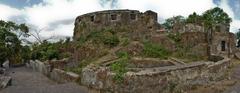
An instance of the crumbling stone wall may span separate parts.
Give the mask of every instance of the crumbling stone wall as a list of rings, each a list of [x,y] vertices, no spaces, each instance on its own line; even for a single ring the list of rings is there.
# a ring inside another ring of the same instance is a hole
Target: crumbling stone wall
[[[35,61],[31,61],[25,65],[27,66],[27,67],[33,70],[41,73],[45,75],[51,79],[55,81],[60,83],[75,82],[79,80],[80,78],[80,76],[79,75],[72,72],[68,72],[63,70],[60,70],[62,69],[58,67],[60,66],[55,65],[56,67],[57,68],[53,68],[52,65],[51,67],[52,63],[51,64],[47,62],[42,62],[37,60]],[[58,62],[59,62],[63,61],[61,60],[59,61]],[[54,61],[56,62],[58,61]],[[56,64],[58,63],[54,63]]]
[[[203,85],[212,81],[218,80],[222,78],[226,75],[225,71],[227,70],[226,68],[230,66],[230,59],[226,58],[224,58],[224,59],[217,62],[196,62],[184,65],[174,66],[159,67],[151,68],[145,68],[140,71],[134,72],[135,71],[130,71],[125,74],[123,82],[121,83],[116,82],[113,78],[115,74],[115,73],[111,72],[109,68],[107,67],[97,67],[89,66],[83,69],[82,73],[81,82],[84,85],[95,90],[99,90],[100,92],[101,93],[115,92],[116,93],[175,93],[180,91],[183,92],[185,88],[186,89],[191,88],[191,86],[196,85]]]
[[[236,39],[234,34],[229,32],[213,32],[211,40],[212,40],[211,43],[212,47],[211,45],[211,50],[210,50],[212,54],[218,55],[222,55],[229,56],[229,57],[234,55],[234,54],[236,50]]]
[[[77,17],[75,21],[74,35],[73,37],[76,42],[81,36],[85,36],[90,33],[88,32],[95,31],[99,31],[103,29],[110,28],[111,28],[116,31],[125,31],[129,32],[129,37],[134,38],[142,37],[142,35],[147,34],[151,34],[151,32],[155,31],[155,30],[160,28],[160,26],[157,19],[157,13],[156,13],[152,11],[147,11],[143,13],[140,12],[136,10],[107,10],[105,11],[101,11],[85,14]]]

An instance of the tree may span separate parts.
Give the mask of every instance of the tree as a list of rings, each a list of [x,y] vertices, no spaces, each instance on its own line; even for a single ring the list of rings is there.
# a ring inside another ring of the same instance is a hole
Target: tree
[[[203,13],[202,17],[203,17],[204,26],[208,28],[211,28],[217,25],[218,24],[230,24],[232,20],[228,15],[228,14],[224,12],[221,8],[217,7],[214,8],[209,10],[207,10],[207,11]]]
[[[168,30],[173,29],[174,26],[176,25],[180,25],[185,23],[185,21],[184,17],[179,15],[180,16],[176,16],[166,19],[166,21],[161,25],[165,26],[163,27]]]
[[[0,51],[1,49],[0,58],[0,63],[2,63],[6,60],[8,59],[9,60],[13,63],[16,63],[21,62],[20,52],[22,47],[20,37],[28,37],[28,27],[24,24],[16,24],[13,22],[9,22],[11,21],[6,22],[2,20],[0,20]]]
[[[186,23],[191,23],[201,25],[203,22],[202,16],[198,15],[195,11],[194,13],[189,15],[186,20]]]

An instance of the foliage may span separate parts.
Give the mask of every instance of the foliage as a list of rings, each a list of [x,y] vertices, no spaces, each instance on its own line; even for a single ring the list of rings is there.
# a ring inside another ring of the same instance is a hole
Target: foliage
[[[205,27],[211,28],[212,27],[216,25],[217,24],[231,24],[229,23],[233,20],[228,16],[228,14],[223,11],[224,10],[218,7],[215,7],[215,8],[208,10],[207,11],[202,14],[204,15],[202,15]]]
[[[59,40],[58,42],[52,43],[54,42],[50,42],[46,40],[45,40],[41,43],[36,43],[32,44],[31,49],[32,47],[31,52],[31,59],[34,60],[39,60],[43,61],[55,59],[60,59],[67,58],[71,56],[71,53],[66,51],[67,48],[71,48],[72,43],[70,42],[70,38],[66,38],[65,42],[64,40]]]
[[[147,57],[151,57],[165,59],[170,55],[170,52],[163,47],[163,46],[156,44],[154,44],[150,42],[144,42],[144,46],[143,55]]]
[[[129,56],[127,52],[123,52],[121,51],[117,53],[117,55],[119,58],[119,60],[118,60],[112,64],[111,65],[110,67],[112,71],[116,73],[116,75],[112,78],[118,83],[119,83],[123,82],[124,78],[124,75],[127,71],[126,67],[129,60]]]
[[[181,38],[180,33],[174,33],[176,34],[171,33],[170,32],[167,36],[171,39],[177,43],[180,42]]]
[[[212,29],[214,27],[219,24],[230,24],[232,20],[227,13],[223,11],[224,10],[218,7],[216,7],[214,8],[206,11],[201,15],[199,15],[196,13],[195,12],[187,17],[185,20],[184,17],[180,16],[173,17],[166,20],[165,23],[162,24],[165,28],[166,29],[168,30],[173,29],[174,26],[177,25],[181,25],[187,23],[191,23],[195,24],[202,25],[208,29]]]
[[[130,42],[129,38],[122,38],[121,43],[122,46],[127,46]]]
[[[201,25],[203,23],[203,19],[202,16],[198,15],[195,11],[194,13],[189,15],[186,20],[186,23],[191,23]]]
[[[92,41],[97,44],[102,43],[105,45],[109,46],[110,47],[114,47],[118,45],[120,41],[119,40],[118,36],[116,34],[112,29],[107,28],[99,31],[94,31],[90,32],[90,33],[89,35],[80,37],[78,41],[81,46],[83,44],[87,41]]]
[[[167,28],[168,30],[173,29],[174,25],[182,24],[186,22],[185,21],[184,17],[179,15],[180,16],[176,16],[166,19],[165,22],[162,24],[166,30]]]
[[[23,37],[28,37],[28,27],[24,24],[15,24],[15,23],[10,21],[6,22],[7,21],[0,20],[0,51],[1,49],[0,58],[0,63],[4,62],[6,60],[14,61],[14,63],[18,63],[21,62],[22,57],[20,55],[22,54],[19,54],[24,52],[21,52],[22,48],[20,37],[25,36]]]
[[[194,53],[189,52],[192,51],[190,49],[192,48],[188,47],[184,47],[180,45],[178,47],[177,45],[177,49],[173,54],[173,56],[177,58],[184,59],[186,63],[187,62],[190,62],[195,61],[204,60],[204,57],[197,55]]]

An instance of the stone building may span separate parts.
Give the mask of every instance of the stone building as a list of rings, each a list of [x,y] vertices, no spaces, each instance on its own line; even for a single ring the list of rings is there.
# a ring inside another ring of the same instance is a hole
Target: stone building
[[[80,36],[85,35],[92,31],[98,31],[103,29],[110,28],[114,29],[116,31],[126,30],[130,32],[128,33],[135,34],[130,36],[133,37],[141,37],[141,35],[146,34],[146,32],[150,33],[150,31],[154,31],[160,28],[160,24],[158,22],[157,13],[154,12],[149,10],[143,13],[136,10],[108,10],[104,11],[101,11],[85,14],[77,17],[75,21],[74,36],[74,40],[78,40]]]

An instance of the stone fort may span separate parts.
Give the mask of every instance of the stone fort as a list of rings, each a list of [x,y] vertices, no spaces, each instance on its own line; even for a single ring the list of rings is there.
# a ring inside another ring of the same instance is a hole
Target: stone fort
[[[176,93],[183,92],[191,87],[208,84],[212,84],[212,82],[217,81],[228,76],[228,69],[231,65],[231,59],[237,51],[235,43],[236,39],[233,33],[229,32],[229,24],[220,24],[213,28],[213,30],[206,30],[203,26],[194,24],[183,24],[174,26],[172,30],[166,32],[159,23],[157,13],[151,11],[147,11],[143,13],[136,10],[107,10],[105,11],[100,11],[86,14],[76,17],[75,24],[73,42],[78,43],[80,42],[81,38],[86,37],[92,32],[105,31],[110,28],[115,31],[115,35],[119,38],[127,38],[131,41],[126,45],[119,44],[113,47],[109,47],[99,44],[94,44],[97,42],[92,42],[90,37],[89,43],[87,40],[79,49],[74,43],[74,49],[70,47],[73,53],[73,57],[65,60],[50,62],[30,62],[28,66],[50,77],[50,78],[59,82],[66,82],[73,81],[88,87],[92,91],[96,91],[96,93]],[[201,56],[208,57],[208,59],[189,62],[184,61],[179,58],[174,58],[170,57],[163,59],[150,56],[151,57],[142,56],[138,54],[143,52],[144,49],[143,40],[147,40],[155,44],[161,45],[168,50],[174,53],[179,52],[179,50],[189,49],[189,51],[183,51],[184,54],[193,54],[198,57]],[[123,50],[129,53],[130,57],[124,67],[118,67],[127,71],[123,74],[112,70],[112,65],[116,63],[120,64],[123,62],[121,58],[117,56],[117,52]],[[77,64],[70,65],[73,63],[82,63],[80,62],[90,63],[83,67],[77,75],[61,70],[69,66],[77,66]],[[95,60],[86,61],[84,60],[88,58]],[[116,77],[122,81],[117,83]],[[107,54],[104,54],[103,50],[107,50]],[[176,40],[177,37],[180,40]]]
[[[202,26],[197,25],[193,24],[187,24],[179,26],[174,26],[172,31],[166,32],[158,22],[158,17],[157,13],[149,10],[143,13],[136,10],[106,10],[104,11],[100,11],[89,13],[82,15],[78,16],[75,21],[74,35],[73,37],[76,42],[80,37],[84,37],[92,31],[96,31],[107,28],[111,28],[116,31],[123,30],[127,30],[128,33],[127,36],[135,40],[142,38],[147,36],[153,42],[161,44],[169,50],[174,51],[176,44],[167,37],[167,34],[172,33],[181,33],[181,43],[186,47],[190,47],[192,52],[202,56],[209,55],[216,55],[233,56],[235,50],[235,41],[236,43],[235,37],[233,33],[229,32],[229,24],[223,24],[225,25],[220,24],[215,27],[213,31],[208,31]]]
[[[106,28],[112,28],[116,30],[120,29],[124,30],[128,30],[130,32],[134,32],[138,33],[138,35],[141,35],[140,32],[146,32],[146,31],[150,33],[150,31],[154,31],[158,29],[160,29],[160,25],[158,22],[157,13],[154,12],[149,10],[143,13],[140,12],[136,10],[108,10],[104,11],[101,11],[85,14],[77,17],[75,21],[74,36],[74,40],[77,40],[83,33],[85,34],[89,32],[94,30],[98,30]],[[137,34],[135,34],[136,37]]]

